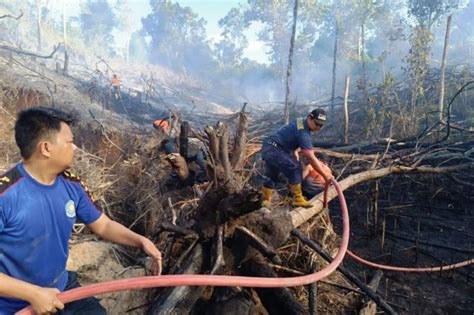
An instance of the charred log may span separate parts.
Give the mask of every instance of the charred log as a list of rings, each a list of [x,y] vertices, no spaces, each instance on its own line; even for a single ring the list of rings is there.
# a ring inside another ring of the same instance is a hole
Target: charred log
[[[257,288],[255,289],[266,310],[271,314],[279,315],[280,314],[284,315],[291,314],[308,314],[304,306],[298,302],[288,288],[277,288],[273,289]],[[260,255],[256,254],[253,257],[242,264],[243,273],[248,276],[265,277],[277,277],[277,275],[270,266],[266,263],[264,258]]]
[[[12,52],[17,54],[30,56],[38,58],[47,59],[51,59],[61,46],[61,43],[57,44],[59,45],[54,46],[53,52],[49,55],[39,55],[35,53],[28,51],[9,46],[4,45],[0,45],[0,49]]]
[[[193,306],[202,294],[205,287],[197,287],[182,286],[166,289],[160,294],[158,299],[154,303],[150,311],[150,314],[188,314]],[[204,259],[203,245],[197,245],[192,252],[187,258],[181,261],[185,261],[185,265],[183,268],[179,269],[177,273],[182,274],[194,274],[201,273],[205,262]]]
[[[0,19],[7,18],[11,18],[17,20],[18,20],[23,16],[23,12],[24,11],[20,10],[20,14],[16,17],[8,14],[0,16]]]

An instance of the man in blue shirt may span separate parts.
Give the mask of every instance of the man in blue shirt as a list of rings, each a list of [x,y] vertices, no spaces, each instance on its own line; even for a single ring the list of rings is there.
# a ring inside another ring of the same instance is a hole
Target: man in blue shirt
[[[265,174],[266,180],[263,186],[262,191],[264,195],[262,206],[267,207],[271,205],[272,194],[275,184],[278,180],[279,173],[283,173],[288,179],[293,198],[292,205],[296,207],[311,207],[311,204],[303,197],[301,184],[302,180],[302,169],[301,164],[296,155],[296,150],[301,148],[301,151],[313,168],[322,175],[327,183],[331,180],[332,175],[323,168],[320,161],[315,156],[312,144],[311,132],[318,132],[326,122],[327,118],[325,111],[321,109],[315,109],[304,118],[297,118],[281,128],[275,133],[269,136],[263,141],[262,148],[262,157],[265,162]]]
[[[73,141],[73,135],[69,125],[74,122],[71,116],[56,109],[39,107],[26,110],[19,114],[15,127],[15,139],[20,151],[23,161],[0,177],[0,314],[11,314],[31,304],[36,313],[41,314],[55,313],[64,308],[64,314],[107,314],[96,299],[91,298],[65,305],[56,297],[59,292],[79,286],[74,273],[68,272],[65,268],[68,255],[68,241],[74,224],[78,218],[89,227],[92,232],[105,239],[119,244],[140,247],[153,259],[153,270],[155,274],[161,274],[161,253],[150,240],[109,219],[94,203],[91,197],[78,178],[65,170],[71,165],[76,147]]]

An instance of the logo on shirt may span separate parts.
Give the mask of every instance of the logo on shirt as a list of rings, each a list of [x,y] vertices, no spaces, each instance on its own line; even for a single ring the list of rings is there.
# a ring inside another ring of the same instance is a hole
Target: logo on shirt
[[[65,208],[65,209],[67,217],[72,218],[74,218],[76,215],[76,210],[75,205],[73,200],[70,200],[66,203]]]
[[[297,118],[297,130],[300,130],[304,129],[304,122],[302,118]]]

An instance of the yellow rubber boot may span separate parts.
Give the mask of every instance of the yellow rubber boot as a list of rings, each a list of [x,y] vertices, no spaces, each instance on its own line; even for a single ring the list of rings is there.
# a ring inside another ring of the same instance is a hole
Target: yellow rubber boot
[[[290,185],[291,193],[292,191],[293,201],[292,206],[295,207],[301,207],[308,208],[312,207],[311,203],[308,202],[305,198],[302,193],[302,189],[301,184],[293,184],[295,185]]]
[[[264,207],[269,208],[271,204],[272,198],[273,190],[269,188],[263,186],[262,188],[262,192],[264,196],[262,202],[262,207]]]

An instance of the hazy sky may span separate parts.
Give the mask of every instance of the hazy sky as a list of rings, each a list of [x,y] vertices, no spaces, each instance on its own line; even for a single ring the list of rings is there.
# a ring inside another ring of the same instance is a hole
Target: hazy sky
[[[223,18],[231,8],[236,7],[241,3],[245,3],[247,1],[229,0],[178,0],[177,2],[184,7],[188,6],[196,13],[207,21],[207,33],[209,38],[214,42],[218,41],[221,33],[218,24],[219,19]],[[244,56],[250,59],[263,63],[268,63],[268,59],[265,53],[265,48],[262,42],[258,41],[256,33],[259,29],[258,25],[252,25],[246,33],[249,42],[249,46],[244,52]],[[151,8],[149,4],[149,0],[130,0],[131,13],[133,26],[136,30],[141,28],[141,18],[146,16],[151,12]],[[80,0],[65,0],[67,4],[66,9],[67,15],[72,16],[77,16],[80,12]],[[116,33],[115,35],[117,43],[125,42]],[[108,0],[112,7],[117,2],[114,0]]]

